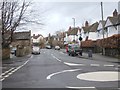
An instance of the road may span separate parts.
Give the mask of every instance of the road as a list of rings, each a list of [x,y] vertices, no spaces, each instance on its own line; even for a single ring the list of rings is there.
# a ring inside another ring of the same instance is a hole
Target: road
[[[27,60],[23,62],[19,62],[23,64],[20,64],[14,65],[9,68],[10,69],[5,72],[3,72],[3,78],[1,79],[3,86],[3,88],[73,88],[83,90],[91,89],[92,90],[119,90],[118,85],[120,79],[118,79],[118,73],[119,65],[116,63],[105,62],[101,61],[85,59],[77,57],[68,56],[67,54],[57,50],[51,49],[42,49],[40,55],[33,55]]]

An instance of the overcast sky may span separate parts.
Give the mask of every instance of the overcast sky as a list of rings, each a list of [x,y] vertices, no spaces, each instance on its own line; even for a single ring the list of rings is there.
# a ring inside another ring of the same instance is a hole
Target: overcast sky
[[[66,32],[70,25],[71,26],[73,27],[73,19],[71,18],[75,18],[75,26],[79,26],[81,29],[81,27],[84,23],[86,20],[91,24],[97,21],[101,20],[101,11],[100,2],[43,2],[35,1],[37,2],[33,2],[31,6],[27,9],[31,12],[27,13],[29,17],[40,22],[41,23],[45,24],[44,25],[38,24],[29,24],[24,28],[31,30],[33,35],[33,33],[37,34],[41,34],[46,37],[49,33],[54,34],[56,30],[57,31],[61,30]],[[118,10],[118,3],[116,2],[105,2],[103,3],[104,13],[104,19],[108,18],[106,17],[108,16],[112,16],[112,12],[116,9]]]

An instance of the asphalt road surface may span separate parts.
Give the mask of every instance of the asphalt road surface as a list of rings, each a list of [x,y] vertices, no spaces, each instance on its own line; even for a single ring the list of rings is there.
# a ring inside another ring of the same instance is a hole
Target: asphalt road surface
[[[68,56],[67,54],[57,50],[51,49],[42,49],[40,55],[33,55],[27,60],[23,62],[25,63],[19,64],[16,68],[14,64],[13,66],[15,67],[11,67],[5,72],[3,72],[3,76],[1,80],[2,82],[3,88],[71,88],[83,90],[120,90],[120,89],[118,86],[120,79],[118,76],[119,72],[119,68],[120,66],[116,63],[105,62],[101,61],[85,59],[76,57]]]

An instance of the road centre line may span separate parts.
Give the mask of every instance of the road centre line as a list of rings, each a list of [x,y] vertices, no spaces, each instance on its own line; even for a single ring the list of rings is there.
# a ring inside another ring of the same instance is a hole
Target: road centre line
[[[71,70],[64,70],[59,72],[53,73],[47,76],[46,79],[48,80],[52,78],[50,77],[52,77],[59,74],[67,72],[71,72],[80,70],[82,69],[73,69]]]
[[[51,54],[53,58],[54,58],[58,61],[61,62],[61,60],[56,57],[52,54]]]
[[[95,87],[76,87],[66,86],[66,88],[78,89],[93,89],[94,88],[95,90]]]
[[[86,66],[84,64],[80,64],[72,63],[64,62],[64,64],[71,66]]]
[[[81,64],[73,63],[63,62],[65,64],[71,66],[85,66],[85,64]],[[105,64],[102,66],[109,67],[114,67],[116,65],[109,64]],[[56,57],[52,54],[51,54],[53,57],[54,58],[60,62],[62,62],[61,60]],[[101,65],[99,64],[90,64],[90,66],[96,66],[97,67]],[[119,68],[119,65],[118,66]]]
[[[103,66],[108,67],[114,67],[114,65],[107,64],[109,65],[106,64]]]
[[[90,66],[101,66],[98,64],[90,64]]]

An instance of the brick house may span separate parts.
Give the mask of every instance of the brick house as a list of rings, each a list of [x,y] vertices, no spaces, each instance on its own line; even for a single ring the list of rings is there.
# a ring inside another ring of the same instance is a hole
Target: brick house
[[[31,31],[25,31],[23,32],[15,32],[13,35],[13,42],[11,44],[12,47],[16,48],[16,56],[19,56],[17,57],[22,56],[23,56],[27,55],[31,53]]]

